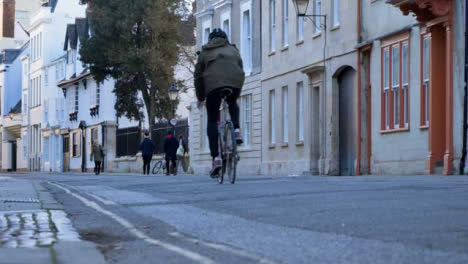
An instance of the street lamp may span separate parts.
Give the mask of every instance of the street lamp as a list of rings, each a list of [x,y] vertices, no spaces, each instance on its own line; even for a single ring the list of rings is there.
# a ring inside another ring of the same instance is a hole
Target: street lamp
[[[178,96],[179,90],[176,84],[174,83],[169,87],[168,94],[169,92],[169,97],[172,102],[173,117],[170,121],[170,123],[174,128],[174,133],[175,135],[175,130],[176,122],[177,122],[175,117],[176,113],[175,101],[177,100]]]
[[[175,101],[176,100],[178,96],[179,90],[176,84],[172,84],[169,89],[168,92],[169,92],[169,96],[171,101]]]
[[[310,0],[290,0],[292,1],[294,6],[295,6],[296,12],[298,17],[302,17],[309,18],[315,25],[318,28],[326,30],[327,26],[326,24],[327,22],[326,20],[327,16],[325,15],[316,15],[318,14],[310,15],[306,15],[307,11]],[[323,24],[322,25],[321,21],[319,25],[317,25],[316,21],[311,18],[315,18],[317,17],[325,19]]]
[[[292,0],[293,3],[296,9],[297,16],[302,17],[306,16],[306,13],[310,0]]]

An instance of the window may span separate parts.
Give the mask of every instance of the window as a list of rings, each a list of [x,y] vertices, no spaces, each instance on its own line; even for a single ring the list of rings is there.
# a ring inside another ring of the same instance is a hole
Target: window
[[[211,32],[211,29],[209,28],[205,28],[204,31],[203,45],[208,43],[209,39],[209,36]]]
[[[399,120],[400,114],[399,112],[400,108],[399,104],[400,104],[399,96],[400,96],[399,92],[400,88],[400,51],[399,46],[393,47],[392,48],[392,66],[391,64],[392,70],[391,72],[392,76],[392,83],[393,105],[393,111],[394,117],[393,115],[394,123],[394,128],[399,128],[399,124],[400,124]]]
[[[282,23],[283,33],[283,47],[287,47],[288,45],[288,39],[289,31],[288,33],[289,21],[289,7],[288,9],[289,0],[283,0],[283,19]]]
[[[275,91],[273,90],[272,89],[269,93],[269,132],[270,144],[272,144],[272,145],[276,143],[276,113],[275,108],[276,110],[275,97]]]
[[[251,143],[252,120],[251,114],[253,112],[251,111],[252,105],[252,95],[246,95],[242,97],[242,131],[244,146],[248,147]]]
[[[338,27],[340,25],[339,18],[339,4],[340,0],[333,0],[332,3],[332,10],[333,8],[332,17],[332,26],[334,27]]]
[[[49,70],[47,67],[44,72],[44,83],[47,87],[49,79],[49,73],[48,75]]]
[[[421,53],[422,63],[421,67],[422,71],[422,77],[421,84],[422,82],[421,96],[421,116],[420,125],[424,127],[429,126],[429,109],[430,99],[429,101],[430,95],[430,74],[429,70],[430,60],[430,51],[431,39],[430,35],[425,35],[422,39],[422,46]]]
[[[274,52],[276,49],[276,0],[270,0],[270,52]]]
[[[382,48],[382,106],[381,104],[382,117],[381,130],[388,130],[409,129],[409,43],[407,39],[402,39],[404,40],[395,41],[387,45]]]
[[[27,105],[28,100],[27,102],[28,98],[27,93],[23,93],[23,111],[22,109],[23,114],[26,114],[27,112],[27,106],[28,104]]]
[[[75,96],[74,100],[75,98],[74,102],[75,108],[74,107],[75,112],[78,112],[79,106],[79,87],[77,84],[75,87]]]
[[[91,87],[91,91],[90,93],[91,97],[90,100],[91,104],[90,107],[94,107],[100,105],[100,86],[98,83],[95,88],[93,87]]]
[[[402,87],[403,105],[404,103],[403,110],[403,123],[406,129],[407,128],[409,127],[409,90],[408,92],[409,86],[409,47],[408,43],[403,43],[402,46],[402,78],[401,76],[402,82]]]
[[[70,64],[74,63],[74,56],[75,50],[73,49],[71,49],[67,51],[67,60],[68,64]]]
[[[39,106],[41,103],[41,80],[42,80],[41,76],[37,76],[39,77],[32,78],[30,82],[30,86],[31,94],[30,103],[32,108]]]
[[[389,94],[389,70],[388,72],[389,64],[389,49],[385,49],[384,51],[383,58],[383,90],[384,96],[383,94],[384,100],[383,98],[384,103],[384,107],[385,113],[384,111],[385,119],[385,125],[384,129],[388,129],[390,128],[389,123]]]
[[[288,143],[288,139],[289,137],[288,133],[289,127],[288,120],[289,122],[288,107],[288,87],[286,86],[282,88],[282,142],[284,143]]]
[[[241,46],[241,53],[244,64],[244,71],[249,75],[252,69],[252,55],[251,22],[251,18],[250,9],[248,9],[242,12],[242,23]]]
[[[297,42],[300,42],[304,40],[304,18],[302,17],[297,16],[297,38]]]
[[[303,142],[304,140],[304,93],[303,82],[299,82],[298,84],[297,82],[297,99],[296,103],[297,109],[297,128],[296,126],[297,134],[297,141],[299,142]]]
[[[314,18],[315,22],[314,32],[318,34],[319,33],[321,32],[321,28],[322,18],[320,17],[322,14],[321,10],[322,8],[322,1],[320,0],[314,0],[314,14],[316,17]]]
[[[78,142],[79,138],[78,137],[78,133],[76,132],[72,134],[72,155],[73,157],[77,157],[78,155]]]
[[[223,30],[226,34],[228,36],[228,40],[230,40],[230,23],[229,19],[227,19],[223,21]]]
[[[43,151],[42,149],[43,153],[43,159],[45,162],[49,161],[49,138],[44,137],[46,138],[44,138]]]

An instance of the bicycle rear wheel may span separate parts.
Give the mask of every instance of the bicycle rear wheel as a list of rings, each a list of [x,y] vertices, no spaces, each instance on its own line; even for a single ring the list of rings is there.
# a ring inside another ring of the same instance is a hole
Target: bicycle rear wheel
[[[223,136],[219,136],[219,146],[220,152],[222,156],[222,167],[219,171],[218,174],[217,181],[219,184],[223,184],[224,178],[225,165],[223,152],[224,150],[224,143],[222,137]]]
[[[163,162],[164,161],[161,160],[157,161],[153,167],[152,172],[152,174],[155,174],[164,173],[164,170],[163,166],[164,168]]]
[[[230,148],[229,163],[229,173],[228,175],[230,184],[234,184],[235,183],[236,177],[238,157],[237,150],[237,145],[234,128],[232,123],[231,123],[229,124],[228,124],[230,137],[227,142],[229,142],[231,149]]]

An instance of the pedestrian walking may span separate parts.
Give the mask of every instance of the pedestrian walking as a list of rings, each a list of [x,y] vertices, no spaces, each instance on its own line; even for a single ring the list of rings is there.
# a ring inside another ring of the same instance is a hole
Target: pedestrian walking
[[[149,175],[151,162],[152,158],[155,148],[153,141],[150,139],[150,135],[148,131],[145,131],[144,136],[144,138],[140,145],[140,149],[142,153],[143,163],[143,172],[144,176],[145,174]]]
[[[176,171],[178,171],[179,167],[182,167],[182,170],[185,174],[186,170],[186,166],[185,157],[188,151],[187,145],[182,134],[180,134],[179,137],[178,142],[179,140],[179,146],[177,150],[177,167]]]
[[[175,138],[172,130],[169,130],[165,139],[164,144],[164,148],[166,163],[166,172],[168,176],[172,173],[175,175],[177,174],[176,167],[177,155],[177,151],[179,147],[179,141]]]
[[[95,164],[94,171],[96,175],[99,175],[101,171],[101,166],[103,159],[103,157],[104,155],[102,146],[96,141],[94,141],[92,147],[91,155],[90,158],[92,162],[93,160]]]

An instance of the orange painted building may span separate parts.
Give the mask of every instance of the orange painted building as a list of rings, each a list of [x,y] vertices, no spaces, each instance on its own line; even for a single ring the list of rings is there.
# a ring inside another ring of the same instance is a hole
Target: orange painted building
[[[442,0],[388,0],[386,1],[358,1],[358,52],[358,104],[357,171],[361,173],[384,174],[427,174],[442,173],[446,175],[457,173],[454,168],[460,163],[463,138],[463,107],[464,87],[463,75],[464,41],[464,17],[462,1]],[[370,135],[363,141],[363,134]]]

